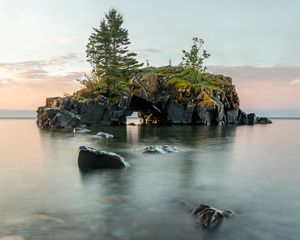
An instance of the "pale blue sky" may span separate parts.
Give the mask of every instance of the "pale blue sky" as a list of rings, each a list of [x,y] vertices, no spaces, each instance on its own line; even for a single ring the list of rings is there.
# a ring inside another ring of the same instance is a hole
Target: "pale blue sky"
[[[46,97],[72,93],[81,87],[75,80],[91,70],[85,59],[85,47],[93,27],[97,27],[104,15],[111,7],[115,7],[123,13],[132,43],[130,48],[136,52],[140,61],[144,62],[148,59],[151,65],[167,65],[170,58],[175,65],[181,61],[182,49],[190,49],[192,37],[196,36],[205,39],[205,48],[212,54],[206,63],[209,71],[231,76],[236,86],[244,109],[300,109],[300,0],[188,0],[184,1],[168,0],[55,0],[0,0],[0,109],[34,109],[38,106],[43,105]]]
[[[131,48],[137,52],[141,60],[149,59],[152,64],[156,65],[167,64],[170,58],[175,63],[181,61],[181,50],[190,47],[192,36],[201,36],[206,42],[206,47],[212,55],[207,64],[214,65],[239,66],[243,65],[260,66],[300,66],[300,50],[298,46],[300,41],[300,1],[292,0],[209,0],[188,0],[184,1],[164,0],[123,0],[119,1],[97,0],[0,0],[0,29],[1,33],[0,62],[40,59],[55,55],[80,54],[84,60],[86,42],[92,28],[98,25],[99,21],[110,7],[115,6],[124,14],[125,20],[132,42]]]

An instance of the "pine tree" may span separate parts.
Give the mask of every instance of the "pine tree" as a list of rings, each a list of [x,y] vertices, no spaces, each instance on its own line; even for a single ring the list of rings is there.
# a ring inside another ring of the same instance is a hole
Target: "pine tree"
[[[136,54],[128,51],[128,47],[130,43],[128,36],[128,30],[122,27],[124,22],[123,17],[116,9],[112,8],[109,11],[101,22],[99,28],[93,28],[94,32],[90,36],[86,51],[88,60],[91,64],[93,68],[93,73],[103,81],[106,81],[107,87],[107,95],[112,94],[123,90],[125,84],[134,72],[144,64],[139,64],[135,58]]]

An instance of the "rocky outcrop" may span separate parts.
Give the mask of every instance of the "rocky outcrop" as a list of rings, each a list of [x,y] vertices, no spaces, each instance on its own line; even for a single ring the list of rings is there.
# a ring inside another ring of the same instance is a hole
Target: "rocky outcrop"
[[[89,147],[81,146],[79,149],[78,162],[79,168],[84,170],[88,169],[107,168],[123,168],[130,165],[125,161],[125,159],[124,158],[114,153],[110,152],[103,151],[99,151],[95,149]]]
[[[37,123],[39,127],[49,129],[75,127],[81,124],[122,125],[126,125],[126,117],[131,115],[134,112],[139,112],[143,124],[190,124],[213,125],[243,125],[264,124],[271,123],[270,119],[257,117],[254,113],[246,114],[239,107],[239,98],[231,79],[220,75],[209,75],[216,77],[221,85],[218,88],[194,87],[171,80],[169,74],[149,74],[138,74],[131,80],[129,93],[123,96],[121,100],[113,102],[109,102],[107,98],[102,96],[95,100],[87,102],[81,102],[71,97],[59,98],[61,97],[47,98],[45,106],[38,108],[37,113]]]
[[[68,128],[73,128],[83,124],[90,125],[96,124],[107,125],[124,125],[126,121],[126,116],[130,115],[132,112],[129,111],[129,106],[128,97],[124,96],[123,100],[119,103],[111,104],[108,103],[106,98],[104,97],[96,102],[85,103],[75,100],[70,97],[60,98],[57,97],[53,98],[48,98],[46,101],[46,106],[39,107],[37,111],[37,125],[41,128],[47,129]]]
[[[196,206],[191,210],[191,213],[196,219],[203,228],[207,230],[210,230],[220,225],[224,219],[229,217],[235,214],[231,211],[225,210],[220,210],[205,204],[201,204]]]

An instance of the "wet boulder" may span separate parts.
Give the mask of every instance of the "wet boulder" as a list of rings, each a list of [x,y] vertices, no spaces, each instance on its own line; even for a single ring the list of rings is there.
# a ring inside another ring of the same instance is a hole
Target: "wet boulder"
[[[116,169],[120,168],[123,168],[130,165],[125,161],[125,159],[124,158],[114,153],[110,152],[103,151],[99,151],[95,149],[89,147],[81,146],[79,149],[78,162],[79,168],[82,169],[89,169],[110,168]]]
[[[169,153],[180,152],[182,151],[178,148],[174,146],[166,145],[161,146],[157,145],[152,145],[147,147],[146,147],[143,152],[144,153],[156,154]]]
[[[95,137],[97,138],[106,139],[112,138],[115,137],[111,134],[103,132],[98,132]]]
[[[222,223],[224,219],[233,215],[235,214],[231,211],[225,210],[220,210],[205,204],[200,204],[191,209],[191,213],[196,219],[199,223],[203,229],[209,230],[214,228],[218,226]]]

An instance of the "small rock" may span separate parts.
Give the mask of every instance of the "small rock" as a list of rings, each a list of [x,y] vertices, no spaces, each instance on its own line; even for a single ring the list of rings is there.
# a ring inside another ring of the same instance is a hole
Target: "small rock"
[[[174,146],[166,145],[165,144],[162,148],[163,150],[170,153],[175,152],[180,152],[182,151],[178,148]]]
[[[232,211],[224,210],[220,210],[205,204],[201,204],[196,206],[191,210],[191,213],[197,220],[203,228],[208,230],[216,227],[220,224],[222,223],[223,219],[232,216],[234,213]]]
[[[99,151],[95,149],[89,147],[81,146],[79,149],[78,164],[80,169],[87,169],[108,168],[122,168],[130,165],[125,161],[125,159],[124,158],[114,153],[110,152],[103,151]]]
[[[174,146],[166,145],[161,146],[157,145],[153,145],[146,147],[143,152],[146,153],[159,153],[157,154],[167,153],[180,152],[182,151],[178,148]]]
[[[159,146],[157,146],[151,145],[153,146],[149,146],[144,149],[143,153],[152,153],[150,154],[157,153],[163,153],[162,147],[161,149]]]
[[[107,139],[115,137],[111,134],[103,132],[98,132],[96,135],[97,138],[100,138]]]
[[[257,121],[258,124],[270,124],[273,122],[271,120],[266,117],[259,117]]]

